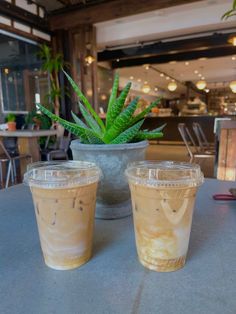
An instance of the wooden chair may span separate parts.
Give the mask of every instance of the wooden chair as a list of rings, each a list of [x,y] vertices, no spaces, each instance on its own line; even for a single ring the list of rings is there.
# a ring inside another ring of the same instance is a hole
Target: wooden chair
[[[7,155],[7,152],[0,138],[0,182],[2,189],[4,186],[4,173],[3,173],[5,168],[7,169],[6,172],[7,172],[6,179],[5,187],[7,188],[9,184],[10,175],[11,175],[12,181],[13,184],[13,179],[14,177],[12,165]]]
[[[71,132],[70,134],[69,132],[67,136],[64,136],[64,134],[65,128],[59,125],[58,124],[57,129],[58,131],[54,145],[50,145],[50,141],[51,137],[49,135],[48,137],[45,144],[44,148],[41,152],[41,154],[44,160],[46,159],[47,161],[54,160],[68,160],[68,153],[69,146],[71,139]]]
[[[0,154],[1,156],[0,160],[1,164],[0,173],[1,184],[2,186],[4,185],[3,181],[3,163],[8,164],[7,172],[6,181],[5,187],[7,188],[9,184],[10,177],[11,175],[12,184],[16,183],[16,179],[17,175],[16,170],[16,162],[22,159],[29,159],[31,163],[32,161],[32,156],[27,154],[11,154],[6,148],[1,138],[0,141]]]

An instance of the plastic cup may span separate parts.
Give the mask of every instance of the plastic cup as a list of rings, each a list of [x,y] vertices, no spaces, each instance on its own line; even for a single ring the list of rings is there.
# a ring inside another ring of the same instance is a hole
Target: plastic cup
[[[194,164],[166,161],[160,162],[145,161],[130,164],[126,170],[126,175],[128,178],[131,193],[136,244],[139,259],[142,264],[149,269],[161,272],[166,272],[178,270],[184,266],[188,249],[195,199],[198,187],[203,183],[204,179],[199,166]]]
[[[100,170],[94,163],[77,161],[53,161],[51,162],[40,162],[29,165],[24,176],[24,182],[29,185],[32,193],[40,240],[41,247],[46,265],[54,269],[63,270],[76,268],[87,262],[90,258],[92,253],[92,245],[94,218],[97,186],[100,175]]]

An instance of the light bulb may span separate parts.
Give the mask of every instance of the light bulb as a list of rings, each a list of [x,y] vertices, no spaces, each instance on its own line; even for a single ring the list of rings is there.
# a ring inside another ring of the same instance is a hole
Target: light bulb
[[[207,85],[206,82],[207,81],[201,80],[197,82],[196,85],[199,90],[201,90],[205,89],[206,85]]]
[[[174,91],[177,89],[177,85],[176,82],[170,82],[167,87],[169,91],[173,92]]]
[[[236,93],[236,81],[231,81],[229,86],[230,86],[231,89],[233,93]]]
[[[95,58],[93,56],[89,55],[85,57],[85,61],[87,65],[91,65],[95,60]]]
[[[142,88],[142,91],[147,94],[148,93],[149,93],[151,89],[149,85],[148,84],[144,84]]]

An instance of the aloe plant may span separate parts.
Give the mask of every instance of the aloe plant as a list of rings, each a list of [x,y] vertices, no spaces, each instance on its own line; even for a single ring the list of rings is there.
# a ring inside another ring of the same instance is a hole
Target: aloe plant
[[[61,124],[66,129],[80,138],[82,144],[120,144],[132,142],[136,142],[147,139],[153,139],[162,137],[163,133],[161,132],[165,125],[162,126],[151,131],[147,130],[141,130],[146,114],[159,103],[160,98],[153,102],[144,110],[139,115],[133,116],[138,104],[139,97],[137,97],[125,108],[125,102],[131,87],[131,83],[127,84],[118,97],[117,97],[119,82],[119,76],[116,74],[112,90],[109,100],[105,124],[102,120],[97,113],[96,113],[87,99],[73,80],[66,72],[64,72],[66,76],[73,88],[79,99],[79,108],[83,117],[83,121],[72,112],[72,117],[75,123],[67,121],[54,114],[40,104],[37,104],[38,108],[51,119]]]

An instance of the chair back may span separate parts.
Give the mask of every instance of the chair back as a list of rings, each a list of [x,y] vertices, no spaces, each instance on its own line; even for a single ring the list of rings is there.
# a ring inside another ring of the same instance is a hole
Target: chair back
[[[69,134],[66,136],[60,137],[59,140],[59,144],[58,146],[59,150],[63,150],[63,151],[67,152],[68,148],[69,150],[69,146],[71,139],[71,133],[67,133]]]
[[[200,149],[203,150],[207,148],[210,148],[210,145],[206,138],[205,134],[204,133],[200,124],[196,122],[193,122],[192,127],[193,130],[196,136]]]
[[[178,125],[178,129],[180,133],[182,139],[191,158],[191,159],[193,158],[193,154],[197,152],[198,150],[196,143],[194,139],[189,130],[185,124],[186,123],[179,123]]]
[[[11,158],[7,150],[4,145],[3,141],[0,137],[0,155],[2,155],[6,157],[7,159],[11,159]]]

